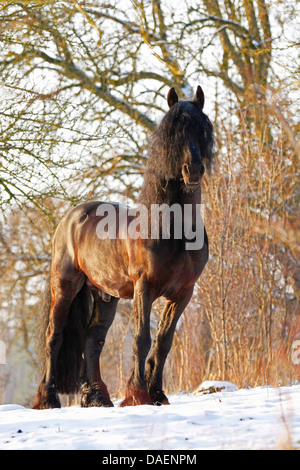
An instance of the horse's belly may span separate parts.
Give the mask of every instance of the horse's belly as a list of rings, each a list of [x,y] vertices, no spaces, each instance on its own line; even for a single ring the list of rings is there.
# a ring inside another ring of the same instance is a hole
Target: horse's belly
[[[108,277],[104,278],[103,275],[92,275],[88,272],[86,272],[88,279],[90,284],[91,283],[104,293],[117,298],[132,299],[133,297],[134,286],[132,281],[125,278],[120,277],[117,279],[110,278]]]
[[[118,298],[131,299],[133,298],[133,294],[134,288],[132,281],[127,281],[120,282],[120,279],[118,282],[114,282],[111,280],[106,280],[101,279],[97,280],[92,280],[93,284],[101,291],[105,294]]]

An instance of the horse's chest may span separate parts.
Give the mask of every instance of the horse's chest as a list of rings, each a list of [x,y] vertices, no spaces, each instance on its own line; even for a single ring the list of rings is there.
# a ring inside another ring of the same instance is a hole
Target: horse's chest
[[[150,279],[163,296],[164,295],[169,292],[175,293],[192,287],[199,277],[201,272],[201,268],[200,264],[191,259],[191,258],[188,254],[175,260],[157,260],[153,267]]]

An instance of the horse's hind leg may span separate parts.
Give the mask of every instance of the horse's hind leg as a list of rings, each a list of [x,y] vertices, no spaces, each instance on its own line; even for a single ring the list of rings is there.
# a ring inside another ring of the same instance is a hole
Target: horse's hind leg
[[[86,338],[84,351],[85,365],[85,371],[83,379],[81,405],[82,407],[103,406],[109,407],[113,405],[110,399],[107,388],[101,377],[100,362],[100,355],[102,351],[107,333],[113,321],[117,307],[119,298],[110,297],[110,301],[104,301],[100,296],[100,292],[93,290],[94,302],[94,306],[93,315],[88,328]]]
[[[57,361],[59,353],[63,340],[63,332],[71,305],[82,285],[82,275],[77,272],[72,281],[51,279],[51,305],[49,315],[49,321],[46,334],[45,353],[45,367],[44,376],[40,384],[33,407],[35,409],[56,408],[60,408],[60,403],[57,391]]]

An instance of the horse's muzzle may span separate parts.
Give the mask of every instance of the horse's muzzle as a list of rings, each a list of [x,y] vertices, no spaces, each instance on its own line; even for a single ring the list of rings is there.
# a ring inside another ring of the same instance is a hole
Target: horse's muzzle
[[[185,186],[191,189],[193,189],[200,185],[202,176],[204,172],[204,168],[202,164],[200,165],[189,165],[185,163],[182,168],[182,174]]]

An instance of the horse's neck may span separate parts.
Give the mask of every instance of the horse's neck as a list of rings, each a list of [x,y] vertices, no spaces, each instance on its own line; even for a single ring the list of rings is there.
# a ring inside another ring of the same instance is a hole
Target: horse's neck
[[[160,181],[154,178],[148,180],[145,185],[140,196],[139,201],[142,204],[147,206],[149,210],[154,203],[159,205],[166,204],[170,206],[174,204],[178,204],[182,205],[189,204],[201,204],[201,191],[200,187],[193,191],[187,191],[183,185],[181,180],[169,180],[171,181],[160,180]]]
[[[195,206],[193,205],[201,204],[201,190],[200,185],[194,190],[188,191],[184,191],[182,192],[181,203],[183,205],[189,204]]]
[[[169,205],[178,204],[184,208],[185,205],[189,205],[193,206],[197,204],[201,204],[201,190],[200,185],[197,189],[189,191],[183,186],[182,181],[178,180],[178,181],[174,180],[171,184],[169,189],[167,183],[164,189],[160,196],[159,204],[164,204],[164,203]]]
[[[148,228],[152,230],[154,226],[157,233],[162,233],[163,229],[165,229],[163,222],[163,218],[157,217],[157,210],[160,210],[166,214],[170,210],[169,214],[170,220],[173,220],[182,227],[182,233],[185,231],[187,226],[194,231],[199,223],[199,216],[201,200],[201,190],[200,186],[196,189],[192,191],[187,191],[180,180],[172,180],[167,183],[161,184],[156,187],[154,184],[143,187],[148,192],[142,192],[139,202],[147,208]],[[180,231],[179,225],[177,225],[177,229]],[[170,223],[173,227],[173,222]]]

